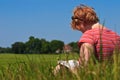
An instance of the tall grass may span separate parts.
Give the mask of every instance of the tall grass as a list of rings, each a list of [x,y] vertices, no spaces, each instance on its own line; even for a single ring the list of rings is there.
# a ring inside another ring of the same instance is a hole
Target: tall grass
[[[89,63],[87,67],[82,67],[78,68],[77,73],[78,74],[74,74],[72,73],[67,69],[66,68],[60,71],[56,76],[53,74],[53,70],[57,63],[57,59],[77,59],[79,57],[78,54],[73,53],[67,54],[61,54],[53,55],[55,54],[49,55],[40,55],[36,54],[32,55],[26,54],[28,55],[16,54],[0,54],[0,80],[120,80],[119,73],[120,75],[120,58],[119,60],[120,55],[118,51],[115,51],[114,53],[113,60],[114,58],[114,63],[110,63],[106,62],[94,64],[92,61]]]

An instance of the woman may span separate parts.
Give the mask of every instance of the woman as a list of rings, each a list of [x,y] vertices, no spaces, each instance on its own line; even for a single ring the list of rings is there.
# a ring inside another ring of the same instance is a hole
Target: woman
[[[79,5],[81,6],[78,6],[74,9],[72,19],[71,25],[73,29],[81,31],[83,34],[78,43],[80,50],[80,56],[79,61],[81,65],[84,62],[86,65],[87,63],[88,62],[91,55],[94,55],[97,60],[100,61],[108,60],[112,57],[114,49],[117,47],[119,47],[120,49],[120,36],[116,33],[111,30],[110,30],[104,26],[99,23],[99,20],[93,8],[83,5]]]
[[[99,19],[97,15],[96,14],[96,13],[93,8],[90,7],[85,5],[82,5],[78,6],[74,9],[72,19],[71,25],[74,30],[77,30],[82,32],[83,34],[78,42],[78,45],[80,49],[80,57],[78,61],[74,61],[77,63],[80,63],[76,65],[82,65],[84,64],[86,65],[90,59],[90,58],[92,55],[95,56],[96,60],[101,61],[111,60],[112,54],[113,56],[113,52],[116,48],[120,48],[120,37],[117,33],[112,31],[113,30],[110,30],[104,26],[99,23]],[[65,64],[61,64],[64,62],[59,62],[59,64],[56,68],[60,69],[60,65],[64,65]],[[74,68],[75,66],[75,65],[73,66]]]

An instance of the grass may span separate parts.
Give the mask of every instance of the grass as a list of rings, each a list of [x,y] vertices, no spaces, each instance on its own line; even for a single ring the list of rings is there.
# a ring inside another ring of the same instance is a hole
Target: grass
[[[64,69],[59,73],[55,77],[53,74],[53,70],[57,63],[57,60],[60,59],[65,59],[63,60],[72,59],[78,59],[78,54],[72,53],[70,54],[56,54],[58,55],[52,54],[25,54],[27,55],[21,54],[0,54],[0,80],[120,80],[119,73],[120,75],[120,60],[118,59],[120,56],[119,54],[115,54],[114,57],[114,63],[106,63],[108,62],[93,64],[95,63],[90,62],[90,64],[86,67],[79,68],[77,71],[77,75],[73,74],[66,69]],[[117,53],[116,51],[115,53]]]

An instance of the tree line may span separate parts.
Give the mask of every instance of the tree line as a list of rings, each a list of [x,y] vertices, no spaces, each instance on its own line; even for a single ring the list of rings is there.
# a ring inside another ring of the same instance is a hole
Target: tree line
[[[48,40],[41,38],[43,39],[35,38],[34,36],[30,36],[28,41],[24,42],[16,42],[11,45],[11,47],[7,47],[7,48],[0,47],[0,53],[9,53],[24,54],[34,54],[32,53],[41,54],[45,53],[43,54],[47,53],[46,54],[52,53],[56,53],[54,52],[59,49],[61,51],[63,51],[64,44],[65,45],[63,41],[59,40],[46,41]],[[72,47],[72,51],[77,52],[79,51],[77,44],[77,42],[72,42],[67,45],[70,45]]]

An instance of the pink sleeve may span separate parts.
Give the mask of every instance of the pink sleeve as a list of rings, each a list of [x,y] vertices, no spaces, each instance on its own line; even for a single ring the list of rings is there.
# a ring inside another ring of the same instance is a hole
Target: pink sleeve
[[[88,32],[87,32],[83,34],[78,42],[78,46],[81,47],[81,44],[84,43],[88,43],[94,45],[94,43],[93,36]]]

